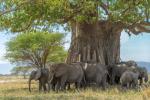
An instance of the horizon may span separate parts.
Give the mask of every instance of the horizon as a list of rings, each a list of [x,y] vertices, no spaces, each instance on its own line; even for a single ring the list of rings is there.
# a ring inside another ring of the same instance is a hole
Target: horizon
[[[150,45],[149,47],[150,41],[150,33],[142,33],[138,35],[134,35],[132,34],[129,38],[129,35],[123,31],[122,31],[120,39],[120,56],[122,61],[133,60],[137,61],[137,62],[141,61],[139,62],[150,62],[150,53],[149,55],[150,49]],[[4,59],[4,54],[5,56],[6,50],[5,43],[13,37],[16,35],[14,34],[8,34],[1,32],[0,33],[0,48],[1,46],[0,51],[0,65],[1,71],[0,69],[0,74],[10,74],[10,70],[16,65],[12,65],[8,60]],[[64,45],[65,49],[68,49],[70,45],[70,43],[71,33],[68,33],[66,37],[66,40],[70,42]],[[64,32],[61,28],[59,31],[60,32]],[[141,46],[143,47],[140,47]]]

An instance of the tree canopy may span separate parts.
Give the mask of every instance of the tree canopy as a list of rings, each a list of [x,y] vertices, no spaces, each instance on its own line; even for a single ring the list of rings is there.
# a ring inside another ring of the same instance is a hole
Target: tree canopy
[[[1,0],[0,5],[0,30],[6,30],[13,32],[31,31],[35,30],[42,31],[54,31],[54,26],[63,25],[64,29],[68,29],[72,33],[71,42],[67,58],[67,63],[74,62],[79,60],[83,62],[88,62],[90,61],[95,62],[99,62],[107,65],[117,63],[120,61],[120,34],[124,29],[129,35],[133,34],[137,35],[143,32],[150,33],[150,0]]]
[[[62,24],[67,23],[67,26],[70,26],[70,21],[78,21],[80,22],[85,21],[89,23],[97,21],[102,21],[119,22],[127,32],[131,33],[138,34],[142,32],[150,32],[150,25],[149,21],[150,17],[150,0],[1,0],[0,3],[0,25],[1,29],[7,29],[12,31],[13,32],[19,32],[32,29],[36,29],[40,27],[42,29],[50,28],[50,26],[58,24]]]
[[[66,52],[64,49],[63,44],[65,43],[64,39],[64,35],[59,33],[54,33],[42,32],[38,32],[32,31],[34,32],[29,32],[20,34],[13,38],[9,41],[7,42],[6,47],[6,58],[13,63],[21,64],[26,65],[34,66],[38,68],[43,67],[45,67],[46,63],[56,62],[60,62],[64,61],[66,56]]]

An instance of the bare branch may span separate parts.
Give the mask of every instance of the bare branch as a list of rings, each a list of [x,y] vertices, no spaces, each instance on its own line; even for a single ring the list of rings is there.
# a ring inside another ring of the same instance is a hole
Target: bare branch
[[[128,30],[134,34],[137,35],[143,32],[150,33],[150,22],[139,22],[141,23],[136,23],[129,26],[128,25]]]

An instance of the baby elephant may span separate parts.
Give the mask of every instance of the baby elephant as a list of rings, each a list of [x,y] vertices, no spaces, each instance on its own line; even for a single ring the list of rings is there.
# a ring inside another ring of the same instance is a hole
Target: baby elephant
[[[126,71],[125,71],[122,75],[120,79],[120,82],[122,87],[131,88],[137,88],[138,84],[138,80],[139,74],[128,70]]]

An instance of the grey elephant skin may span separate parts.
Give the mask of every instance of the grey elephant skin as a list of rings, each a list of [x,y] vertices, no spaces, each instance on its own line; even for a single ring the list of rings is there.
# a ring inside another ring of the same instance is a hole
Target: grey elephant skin
[[[138,81],[139,73],[136,73],[128,70],[124,72],[121,76],[120,81],[122,88],[135,88],[135,90],[138,86]]]
[[[49,88],[48,80],[49,74],[49,70],[45,68],[40,68],[40,69],[32,71],[29,78],[29,90],[31,93],[31,81],[34,80],[39,80],[39,91],[43,90],[42,89],[43,86],[44,91],[49,90],[49,89],[46,88],[46,84],[48,84],[48,88]]]
[[[50,84],[57,84],[56,87],[56,91],[60,90],[64,90],[65,88],[66,83],[74,83],[76,84],[76,88],[79,88],[81,84],[82,79],[83,81],[84,73],[82,67],[83,66],[79,63],[65,64],[67,63],[56,63],[58,64],[54,64],[50,66],[50,73],[49,77],[50,81]]]
[[[131,66],[133,67],[121,64],[119,66],[117,65],[110,66],[109,70],[110,68],[109,72],[111,76],[111,84],[119,84],[120,82],[120,78],[123,73],[128,70],[132,71],[133,72],[138,72],[139,74],[138,80],[140,80],[140,85],[142,85],[143,81],[143,77],[144,79],[144,81],[147,82],[148,80],[148,74],[146,68],[137,66]]]
[[[86,83],[88,84],[93,83],[97,83],[95,84],[99,87],[102,87],[104,90],[106,87],[107,81],[107,77],[108,73],[107,66],[97,63],[98,64],[94,63],[96,64],[87,64],[87,62],[84,66],[83,70],[84,69]]]

